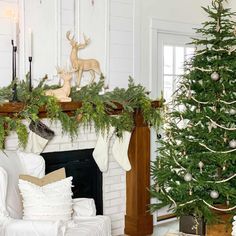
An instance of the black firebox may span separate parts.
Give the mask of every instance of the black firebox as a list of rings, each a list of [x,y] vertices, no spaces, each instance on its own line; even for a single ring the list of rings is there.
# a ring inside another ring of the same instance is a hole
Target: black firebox
[[[60,168],[64,167],[66,171],[66,176],[73,176],[73,189],[72,187],[73,194],[73,198],[94,198],[97,210],[97,215],[103,215],[103,205],[102,182],[102,174],[92,156],[93,149],[86,149],[84,150],[79,150],[45,153],[40,154],[44,157],[46,164],[46,173],[49,173]]]

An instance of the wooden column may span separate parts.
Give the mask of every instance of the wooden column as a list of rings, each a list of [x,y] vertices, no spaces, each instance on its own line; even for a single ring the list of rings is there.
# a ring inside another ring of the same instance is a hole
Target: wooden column
[[[149,211],[148,205],[150,204],[150,194],[148,190],[150,185],[150,131],[148,126],[144,123],[142,115],[137,111],[134,116],[136,126],[133,132],[130,143],[129,150],[129,157],[132,168],[131,171],[127,172],[126,179],[127,188],[126,192],[127,196],[126,208],[125,223],[125,234],[133,236],[142,236],[152,234],[153,230],[153,218]]]

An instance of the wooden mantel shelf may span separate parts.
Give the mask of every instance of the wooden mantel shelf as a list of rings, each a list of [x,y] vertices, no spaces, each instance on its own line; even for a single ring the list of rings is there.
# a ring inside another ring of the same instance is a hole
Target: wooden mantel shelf
[[[15,113],[19,113],[19,112],[23,111],[26,104],[21,102],[7,102],[9,103],[4,103],[0,105],[0,116],[7,116],[7,115],[11,116]],[[62,102],[60,103],[62,110],[63,111],[69,113],[74,111],[81,107],[82,106],[82,102]],[[115,114],[119,114],[123,109],[122,105],[116,103],[117,108],[113,109],[112,110],[111,115]],[[40,117],[45,117],[46,115],[46,109],[47,108],[43,107],[38,111],[41,113]],[[153,101],[152,104],[152,106],[156,108],[160,107],[160,102],[158,101]]]
[[[152,234],[153,230],[153,218],[149,211],[148,207],[150,203],[150,194],[148,190],[150,187],[150,130],[148,126],[144,121],[141,111],[137,110],[134,113],[135,126],[131,137],[128,154],[129,154],[129,158],[132,168],[126,175],[126,204],[125,227],[125,234],[132,236],[143,236]],[[18,102],[13,103],[5,103],[0,106],[0,116],[11,116],[24,110],[25,104]],[[63,111],[69,114],[69,115],[82,106],[82,102],[66,102],[64,103],[60,103]],[[117,104],[117,108],[111,110],[110,115],[119,114],[124,108],[119,104]],[[47,113],[45,107],[41,107],[39,113],[39,117],[47,117]],[[152,101],[152,107],[157,108],[161,106],[160,101]]]

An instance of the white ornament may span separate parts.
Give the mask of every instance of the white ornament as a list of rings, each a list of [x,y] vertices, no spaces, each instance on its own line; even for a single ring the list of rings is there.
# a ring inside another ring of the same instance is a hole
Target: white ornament
[[[158,193],[160,191],[160,187],[158,183],[157,183],[155,187],[155,189]]]
[[[219,197],[219,193],[216,191],[214,190],[210,192],[210,194],[211,198],[216,199]]]
[[[236,140],[232,140],[229,142],[229,146],[234,149],[235,147],[236,149]]]
[[[202,170],[204,166],[204,164],[201,160],[198,165],[200,169],[200,173],[202,174]]]
[[[220,75],[216,72],[213,72],[211,75],[211,79],[215,81],[218,81],[220,79]]]
[[[235,115],[236,113],[236,109],[232,109],[234,108],[230,109],[229,113],[231,114],[229,115]]]
[[[192,175],[189,173],[188,173],[184,176],[184,180],[187,182],[190,182],[192,179]]]

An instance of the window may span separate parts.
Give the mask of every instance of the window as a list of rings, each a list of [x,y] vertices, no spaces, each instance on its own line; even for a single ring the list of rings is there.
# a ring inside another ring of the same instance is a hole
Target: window
[[[183,46],[177,45],[164,44],[163,47],[163,69],[162,69],[164,73],[161,79],[163,79],[163,95],[166,102],[170,102],[172,98],[171,98],[173,93],[174,93],[178,86],[178,82],[180,78],[180,76],[184,74],[184,63],[185,61],[190,59],[194,52],[194,48],[184,45]]]

